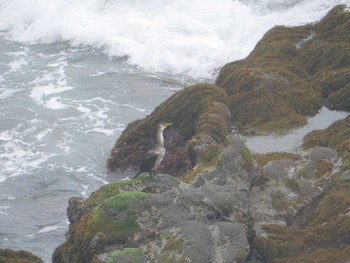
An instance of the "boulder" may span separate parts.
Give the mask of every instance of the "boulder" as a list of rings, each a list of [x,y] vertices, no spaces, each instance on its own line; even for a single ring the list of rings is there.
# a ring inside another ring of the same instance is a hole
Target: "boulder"
[[[43,260],[36,256],[28,252],[24,251],[16,251],[9,249],[0,249],[0,262],[3,263],[43,263]]]
[[[190,169],[198,162],[205,163],[210,161],[213,155],[216,155],[224,143],[229,131],[228,121],[230,113],[227,104],[226,92],[212,84],[200,84],[185,88],[172,96],[155,109],[151,114],[144,119],[135,121],[129,124],[115,144],[106,163],[108,170],[119,175],[126,171],[130,173],[136,172],[144,154],[146,152],[155,145],[156,133],[156,128],[160,122],[170,122],[173,124],[171,128],[167,129],[164,134],[165,140],[166,155],[162,163],[158,169],[159,172],[166,172],[171,175],[178,176]],[[189,151],[194,149],[192,148],[196,147],[197,154],[196,160],[191,160]],[[192,145],[195,140],[196,145]]]
[[[168,175],[163,174],[157,175],[155,180],[147,176],[142,176],[138,179],[108,184],[92,194],[88,199],[81,203],[81,199],[71,198],[68,210],[70,225],[66,241],[56,249],[53,255],[53,262],[171,262],[231,262],[244,260],[250,251],[247,237],[249,218],[249,192],[251,175],[243,165],[242,149],[246,147],[242,141],[237,138],[229,139],[231,145],[225,148],[223,155],[217,167],[200,173],[193,184],[188,184]]]

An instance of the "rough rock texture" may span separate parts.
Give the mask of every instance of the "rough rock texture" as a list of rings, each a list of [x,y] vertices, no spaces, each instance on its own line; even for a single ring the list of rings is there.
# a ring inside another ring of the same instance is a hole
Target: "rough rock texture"
[[[348,252],[350,244],[348,234],[350,230],[350,191],[349,171],[341,172],[341,159],[333,149],[325,147],[315,147],[303,152],[298,159],[274,159],[261,167],[255,161],[243,141],[237,137],[227,137],[228,146],[222,150],[216,166],[199,172],[190,184],[165,174],[158,175],[155,181],[147,176],[132,180],[108,184],[92,194],[87,200],[72,198],[69,203],[68,211],[70,226],[66,242],[57,248],[53,256],[53,263],[78,262],[210,262],[216,263],[245,262],[309,262],[306,258],[312,259],[309,253],[323,253],[324,262],[339,262],[332,259],[350,260]]]
[[[230,147],[226,148],[219,164],[216,168],[210,169],[201,174],[193,184],[187,184],[167,175],[158,175],[156,181],[146,176],[139,179],[113,183],[103,187],[91,195],[87,200],[82,203],[82,199],[72,198],[69,203],[68,214],[71,223],[66,242],[57,248],[53,256],[53,262],[195,262],[243,262],[249,253],[249,245],[247,237],[249,217],[249,201],[250,175],[243,166],[245,161],[242,156],[242,151],[246,145],[240,140],[236,138],[231,140]]]
[[[307,149],[311,147],[320,146],[327,146],[337,150],[343,159],[343,170],[350,169],[350,115],[344,119],[336,122],[325,130],[319,130],[312,132],[305,136],[303,146],[304,149]]]
[[[43,263],[43,261],[38,257],[28,252],[24,251],[14,251],[10,249],[0,249],[0,263]]]
[[[192,167],[197,160],[192,164],[190,160],[188,151],[196,147],[196,158],[200,162],[205,162],[213,156],[217,154],[218,150],[224,142],[229,130],[228,128],[229,110],[227,106],[226,96],[226,92],[212,84],[200,84],[183,89],[176,93],[154,110],[154,112],[142,120],[138,120],[130,123],[117,141],[106,163],[107,167],[111,171],[120,173],[126,170],[137,171],[143,154],[155,145],[156,133],[156,128],[160,122],[172,122],[172,127],[166,130],[164,135],[165,139],[165,146],[167,153],[162,163],[158,169],[159,173],[165,171],[172,175],[180,175]],[[196,145],[193,145],[193,139],[196,139]]]
[[[215,159],[225,145],[225,139],[232,128],[244,133],[286,132],[293,128],[306,124],[308,116],[314,116],[324,104],[332,109],[349,110],[350,100],[350,14],[344,6],[337,6],[323,19],[317,23],[292,28],[277,26],[267,32],[247,58],[227,64],[221,69],[215,84],[200,84],[185,88],[169,98],[144,119],[130,123],[115,144],[106,163],[108,170],[120,174],[124,172],[130,174],[136,171],[144,153],[154,145],[155,130],[159,122],[165,121],[173,123],[173,128],[165,133],[167,154],[158,171],[177,176],[187,174],[187,180],[191,181],[195,175],[190,169],[198,165],[204,169],[209,165],[216,165]]]
[[[181,177],[175,178],[166,174],[157,175],[157,182],[147,176],[132,180],[108,184],[92,194],[87,200],[75,197],[70,200],[68,211],[70,226],[66,241],[53,253],[53,263],[80,262],[209,262],[218,263],[247,262],[319,262],[330,263],[350,261],[350,212],[349,117],[325,130],[313,132],[305,137],[304,151],[299,154],[276,153],[254,156],[239,138],[228,135],[232,124],[237,130],[248,132],[282,132],[304,124],[307,116],[314,115],[324,104],[335,109],[349,110],[350,48],[350,14],[342,5],[334,8],[320,23],[292,28],[276,27],[269,31],[246,59],[224,65],[215,84],[201,84],[186,88],[172,96],[143,120],[135,121],[128,126],[116,143],[107,162],[109,170],[118,173],[128,169],[135,170],[143,155],[152,145],[156,126],[161,121],[173,122],[174,129],[165,134],[167,155],[158,171]]]
[[[229,106],[232,116],[232,121],[238,130],[248,132],[275,131],[285,131],[293,127],[305,125],[307,116],[313,115],[325,104],[333,109],[349,110],[350,88],[349,84],[350,74],[350,13],[346,11],[344,6],[337,6],[327,16],[318,23],[299,27],[288,28],[278,25],[266,33],[246,59],[230,63],[223,67],[216,81],[217,85],[227,91],[229,98]]]

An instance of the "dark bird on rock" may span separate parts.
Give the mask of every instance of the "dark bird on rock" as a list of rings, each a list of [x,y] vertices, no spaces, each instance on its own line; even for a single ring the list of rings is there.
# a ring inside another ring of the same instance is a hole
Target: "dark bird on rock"
[[[140,166],[140,170],[133,178],[133,179],[138,177],[141,173],[148,172],[152,178],[152,172],[154,176],[155,174],[155,169],[159,166],[163,159],[165,155],[166,151],[164,147],[164,142],[163,131],[172,124],[170,123],[162,123],[158,125],[157,136],[157,140],[155,148],[150,150],[149,151],[145,153],[143,160],[141,162]]]
[[[198,151],[197,147],[198,148],[199,141],[197,139],[193,138],[187,143],[186,148],[186,150],[187,156],[191,164],[191,168],[195,168],[197,165]]]

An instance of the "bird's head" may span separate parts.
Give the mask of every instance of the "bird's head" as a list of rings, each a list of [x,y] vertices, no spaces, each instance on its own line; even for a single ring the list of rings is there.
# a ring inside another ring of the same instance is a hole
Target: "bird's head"
[[[163,130],[172,125],[172,123],[168,123],[164,122],[159,124],[159,129],[162,129]]]

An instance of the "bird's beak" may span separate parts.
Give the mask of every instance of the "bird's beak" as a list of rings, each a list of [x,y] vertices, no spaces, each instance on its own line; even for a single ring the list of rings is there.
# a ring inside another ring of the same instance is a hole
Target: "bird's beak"
[[[172,123],[168,123],[167,122],[166,127],[172,126]]]

